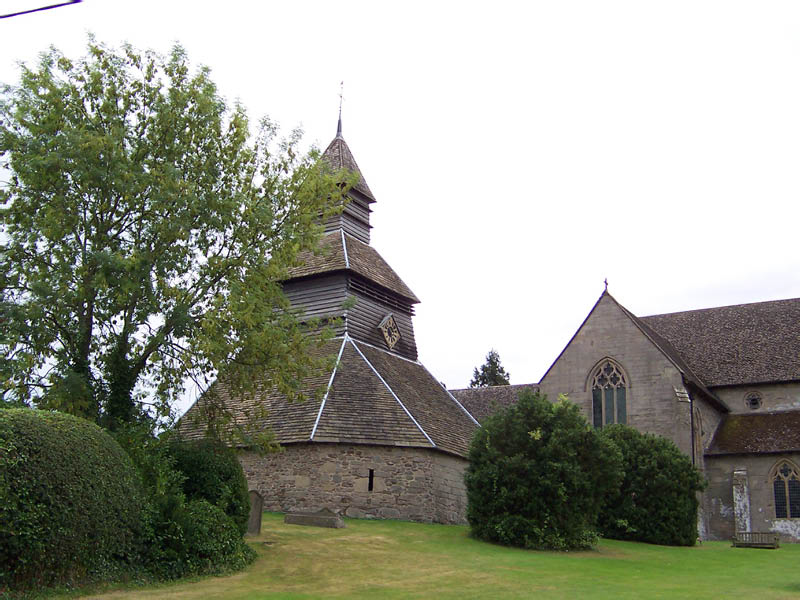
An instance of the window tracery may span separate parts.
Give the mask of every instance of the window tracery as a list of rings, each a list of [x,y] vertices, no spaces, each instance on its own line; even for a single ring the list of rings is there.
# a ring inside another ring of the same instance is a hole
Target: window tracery
[[[787,461],[784,461],[777,466],[774,472],[773,479],[773,488],[775,504],[775,512],[776,518],[800,518],[800,476],[797,469]]]
[[[623,371],[616,363],[609,359],[604,359],[597,367],[591,379],[593,425],[598,428],[608,424],[618,423],[627,424],[627,383]]]

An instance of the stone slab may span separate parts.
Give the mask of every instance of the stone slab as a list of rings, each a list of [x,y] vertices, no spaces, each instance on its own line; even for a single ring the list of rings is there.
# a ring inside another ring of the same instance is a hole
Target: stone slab
[[[295,512],[286,514],[284,521],[287,524],[335,528],[345,528],[345,523],[340,515],[326,508],[316,512]]]

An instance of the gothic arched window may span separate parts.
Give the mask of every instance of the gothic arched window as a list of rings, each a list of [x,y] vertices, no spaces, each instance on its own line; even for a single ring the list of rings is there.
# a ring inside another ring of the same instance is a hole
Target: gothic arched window
[[[620,423],[625,424],[627,420],[627,383],[623,371],[616,363],[609,359],[604,359],[596,368],[591,378],[593,425],[597,428],[607,424]]]
[[[774,471],[773,480],[773,486],[776,518],[800,518],[800,476],[797,469],[787,461],[782,461]]]

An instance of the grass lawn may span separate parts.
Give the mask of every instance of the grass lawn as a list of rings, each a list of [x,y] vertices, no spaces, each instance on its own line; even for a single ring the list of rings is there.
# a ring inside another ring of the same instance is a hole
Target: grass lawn
[[[690,549],[603,540],[597,550],[574,553],[533,552],[491,545],[468,538],[468,527],[420,524],[396,521],[346,520],[346,528],[337,530],[283,524],[283,515],[264,513],[262,535],[251,540],[259,555],[255,563],[243,572],[227,577],[214,577],[165,586],[115,591],[92,597],[121,599],[148,598],[183,599],[435,598],[471,599],[540,598],[679,598],[706,599],[755,598],[759,600],[800,598],[800,545],[785,544],[778,550],[734,549],[726,542],[711,542]]]

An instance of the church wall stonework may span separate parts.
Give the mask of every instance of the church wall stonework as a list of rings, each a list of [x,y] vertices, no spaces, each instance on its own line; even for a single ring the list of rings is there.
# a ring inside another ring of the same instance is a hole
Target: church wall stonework
[[[783,459],[787,459],[796,464],[800,464],[800,453],[789,454],[706,456],[706,474],[708,481],[705,510],[708,527],[708,535],[710,539],[725,540],[733,537],[737,515],[740,522],[747,522],[747,518],[736,513],[738,507],[743,505],[742,499],[734,497],[742,487],[742,481],[746,486],[749,496],[746,503],[749,510],[749,523],[751,531],[773,531],[780,534],[784,541],[800,542],[800,519],[776,519],[773,488],[770,473],[774,466]]]
[[[285,445],[283,452],[262,456],[252,452],[243,452],[239,455],[250,490],[257,490],[264,498],[264,510],[284,512],[295,511],[315,511],[326,508],[338,511],[347,516],[359,518],[392,518],[424,522],[465,523],[466,493],[463,478],[466,460],[430,449],[348,444],[305,443]],[[372,490],[368,489],[372,470]]]
[[[741,385],[726,387],[718,387],[713,390],[720,399],[724,401],[733,413],[740,413],[755,414],[759,413],[800,409],[800,383],[778,383],[774,384]],[[761,407],[754,410],[748,407],[745,400],[748,395],[756,391],[761,398]]]
[[[584,324],[540,383],[541,390],[553,401],[561,392],[567,394],[570,400],[581,407],[586,418],[591,422],[591,390],[585,385],[590,372],[604,357],[612,358],[623,368],[629,379],[627,398],[627,424],[645,432],[657,434],[672,439],[684,453],[691,457],[691,418],[690,403],[678,401],[674,388],[684,389],[682,375],[677,369],[642,332],[610,297],[603,296]]]

